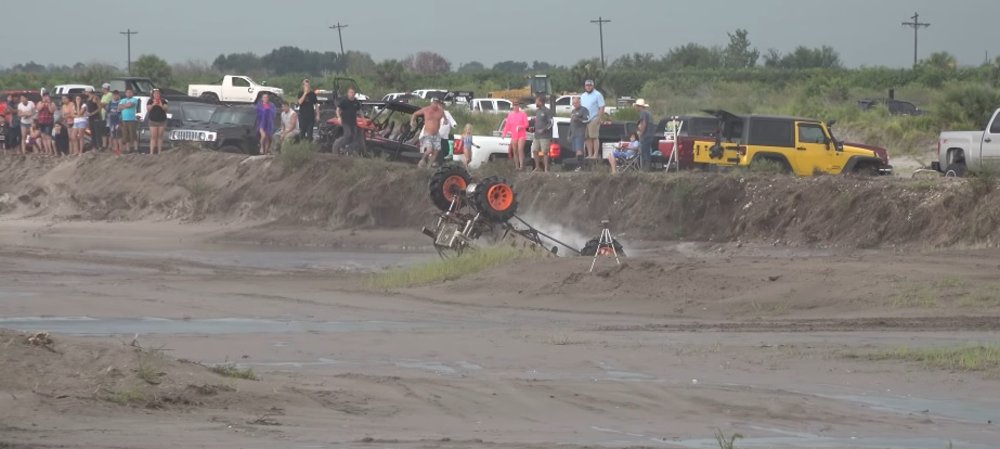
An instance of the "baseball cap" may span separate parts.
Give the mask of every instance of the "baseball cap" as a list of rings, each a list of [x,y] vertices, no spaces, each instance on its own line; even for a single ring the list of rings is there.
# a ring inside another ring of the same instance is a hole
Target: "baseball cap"
[[[111,86],[110,83],[103,83],[102,85],[102,89],[110,89]]]
[[[587,80],[586,80],[584,84],[587,85],[594,85],[594,81],[589,79]]]

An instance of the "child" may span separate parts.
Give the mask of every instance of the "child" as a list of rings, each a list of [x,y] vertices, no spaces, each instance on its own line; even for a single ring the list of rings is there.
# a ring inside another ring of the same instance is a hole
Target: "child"
[[[636,155],[640,147],[639,137],[637,133],[632,133],[630,136],[630,141],[627,143],[622,143],[620,146],[621,151],[615,151],[609,154],[608,157],[612,175],[617,173],[617,158],[630,158]]]
[[[121,137],[122,137],[121,124],[121,112],[119,108],[120,93],[117,89],[112,92],[112,101],[107,105],[106,114],[107,125],[109,130],[109,140],[111,148],[117,156],[121,156],[122,152]]]
[[[472,124],[466,124],[463,131],[461,140],[464,153],[463,158],[464,166],[468,169],[471,162],[472,154],[472,147],[480,148],[473,143],[473,128]]]
[[[25,155],[29,152],[38,154],[42,152],[41,140],[41,132],[38,123],[33,123],[25,139]]]
[[[68,131],[62,123],[55,123],[53,129],[53,137],[55,144],[56,152],[56,156],[63,156],[69,154],[69,145],[70,139]]]

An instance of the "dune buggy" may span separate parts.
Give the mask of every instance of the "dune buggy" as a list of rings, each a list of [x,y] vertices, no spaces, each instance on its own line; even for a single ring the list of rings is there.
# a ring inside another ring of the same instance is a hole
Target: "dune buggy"
[[[442,258],[460,255],[465,251],[474,247],[476,240],[485,237],[492,238],[495,243],[515,237],[530,247],[542,248],[556,255],[560,245],[574,254],[587,256],[615,253],[620,256],[624,256],[622,245],[615,239],[612,244],[602,244],[600,238],[591,239],[582,250],[565,243],[537,229],[516,215],[518,203],[514,188],[505,178],[489,177],[475,183],[467,170],[460,164],[446,164],[434,173],[429,184],[431,200],[440,211],[432,228],[423,227],[422,232],[433,239],[435,248]]]

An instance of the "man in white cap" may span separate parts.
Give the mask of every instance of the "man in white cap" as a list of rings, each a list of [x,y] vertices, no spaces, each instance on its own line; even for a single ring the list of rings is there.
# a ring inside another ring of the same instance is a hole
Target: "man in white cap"
[[[637,133],[639,135],[640,147],[640,167],[644,170],[648,170],[650,166],[652,147],[657,141],[655,135],[655,129],[652,116],[648,109],[648,104],[643,98],[637,99],[634,105],[639,112],[639,117]]]
[[[600,151],[599,136],[600,126],[605,110],[605,101],[603,95],[595,89],[594,80],[585,80],[585,92],[580,95],[581,104],[589,111],[589,120],[587,126],[587,137],[586,146],[588,159],[600,159]]]
[[[105,149],[109,148],[110,130],[107,119],[107,107],[113,100],[113,94],[111,91],[111,85],[105,82],[102,86],[102,94],[100,101],[101,118],[105,128],[105,132],[102,134],[103,138],[102,147]]]

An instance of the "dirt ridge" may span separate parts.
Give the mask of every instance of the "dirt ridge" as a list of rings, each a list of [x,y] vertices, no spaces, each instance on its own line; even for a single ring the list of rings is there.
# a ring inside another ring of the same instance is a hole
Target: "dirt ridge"
[[[521,214],[593,235],[602,218],[611,216],[616,234],[631,240],[737,241],[848,247],[994,245],[1000,241],[1000,200],[991,181],[875,179],[834,177],[798,178],[737,173],[699,173],[613,177],[602,173],[563,173],[548,176],[510,175],[520,196]],[[105,154],[89,154],[77,159],[53,160],[17,157],[0,158],[0,217],[111,221],[160,220],[203,221],[321,227],[331,229],[418,229],[432,220],[433,209],[426,189],[431,172],[400,164],[317,155],[295,169],[279,158],[250,157],[180,148],[156,158],[136,154],[118,158]]]

